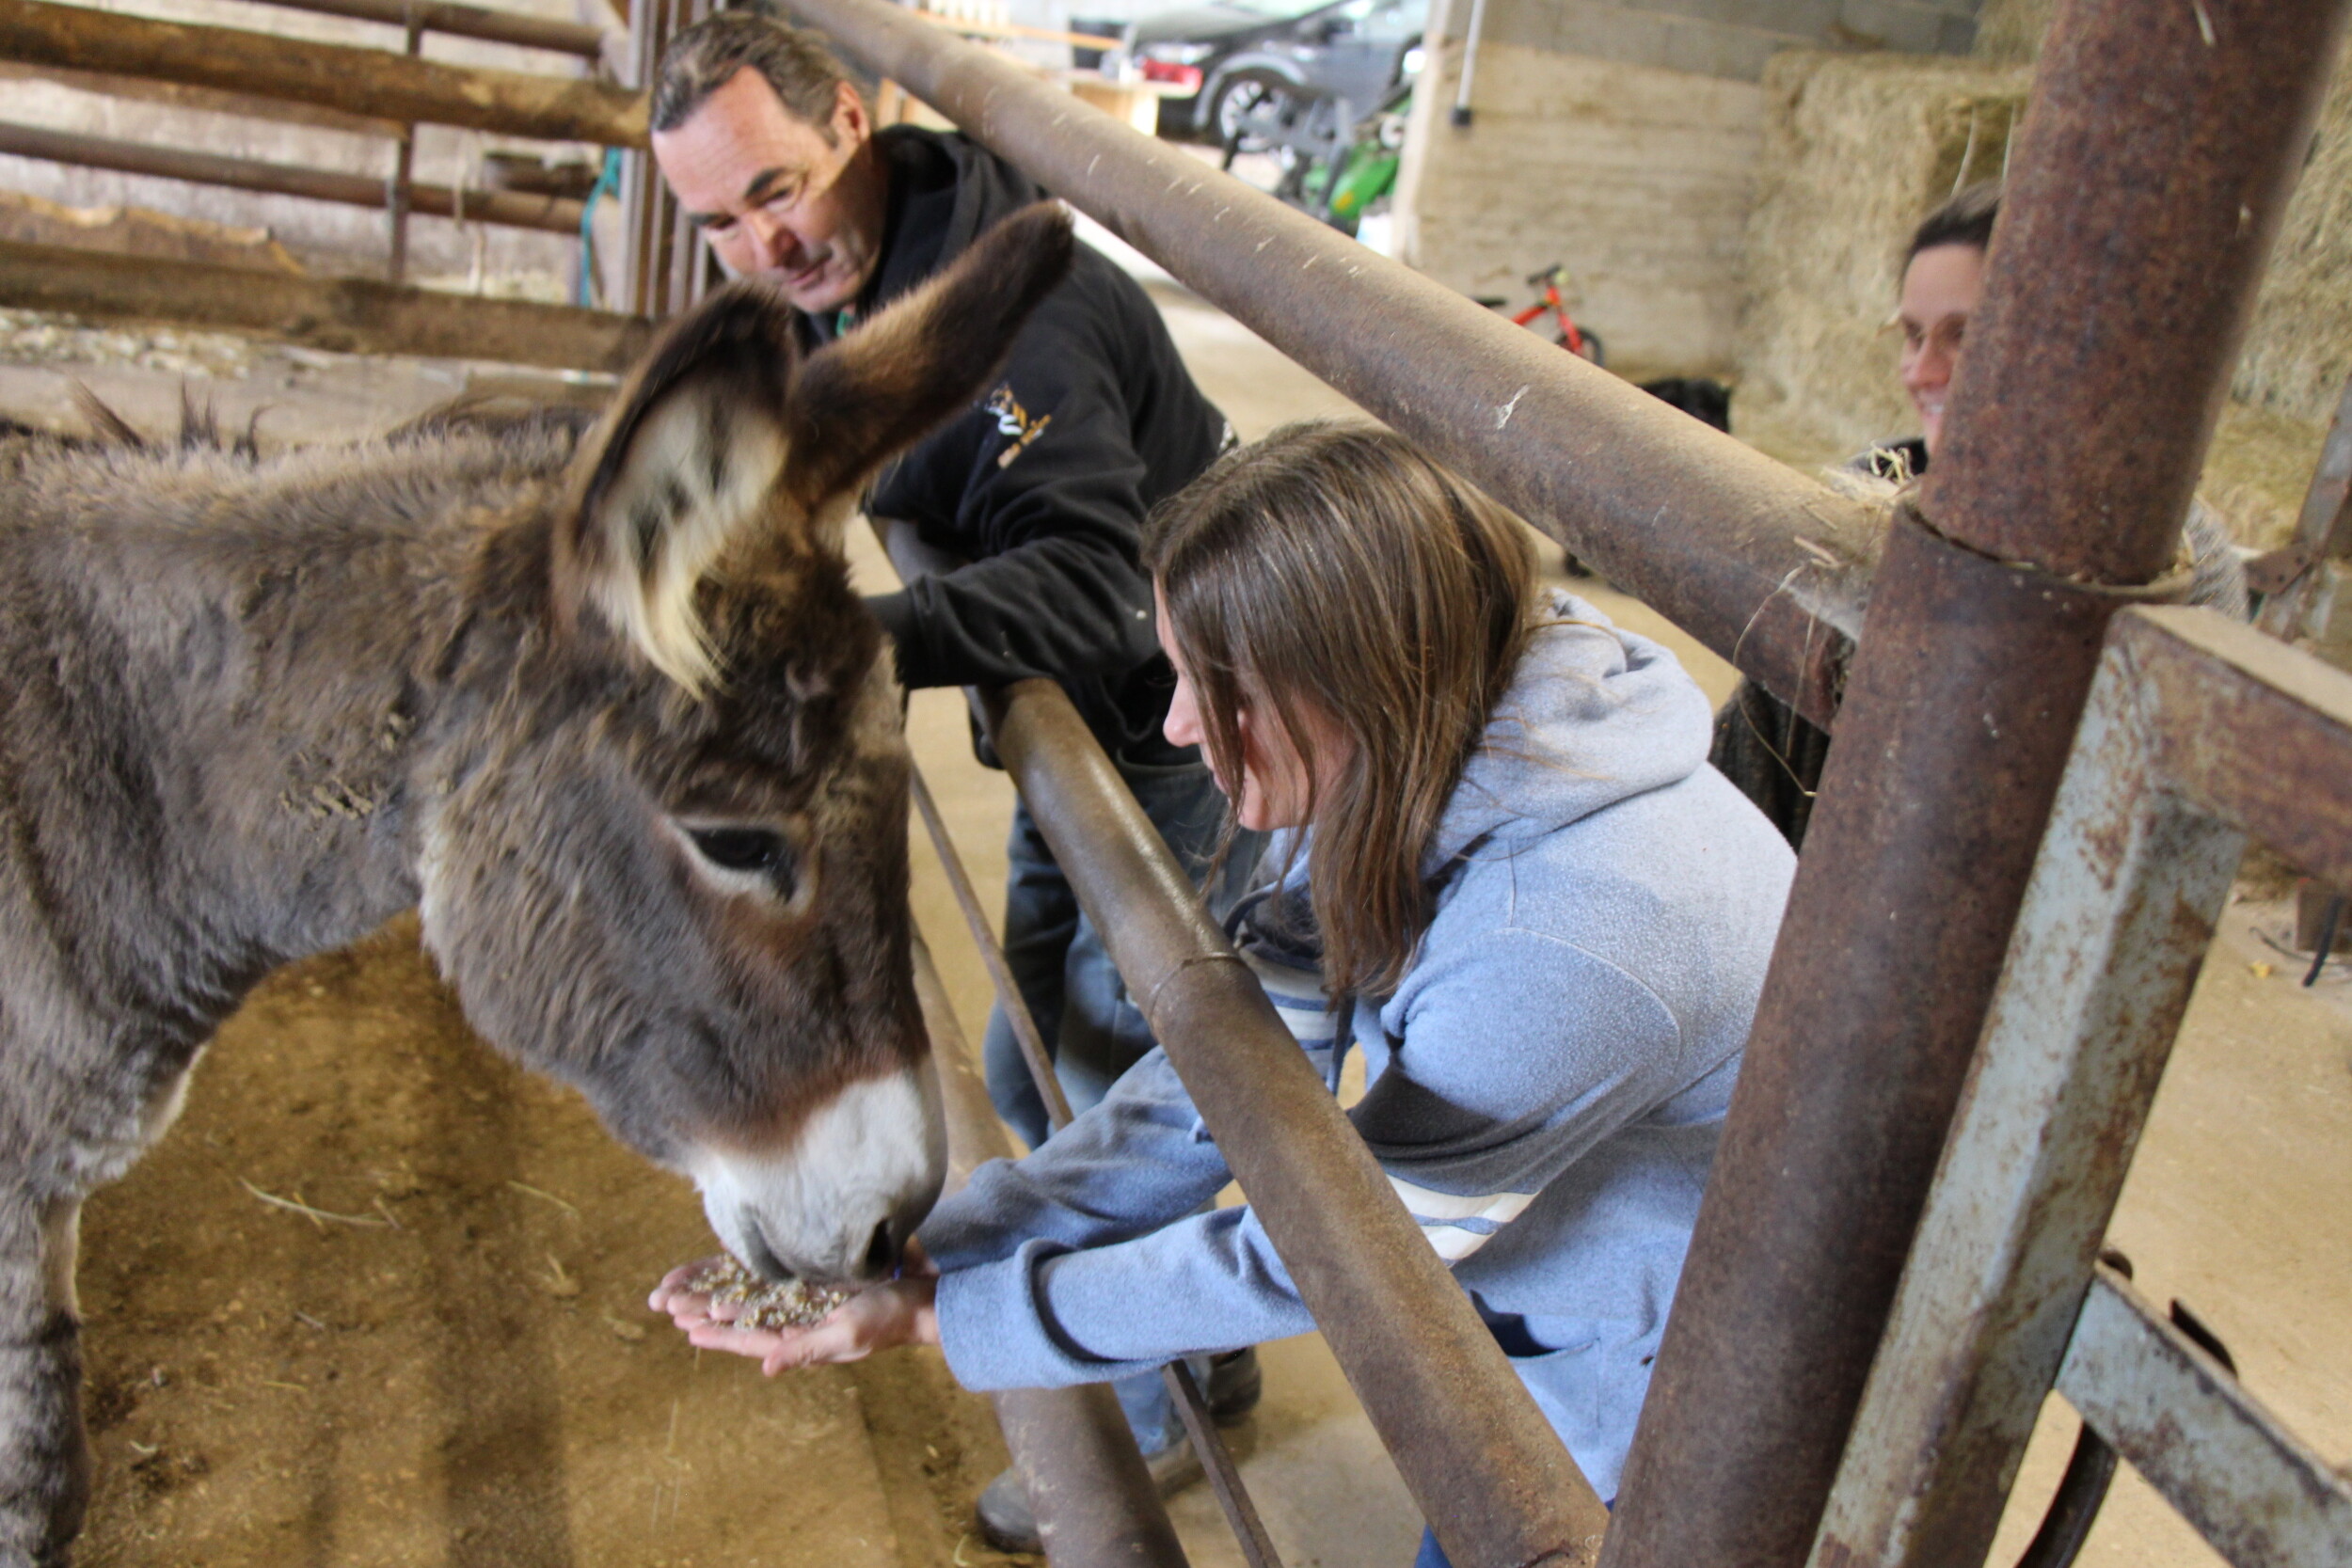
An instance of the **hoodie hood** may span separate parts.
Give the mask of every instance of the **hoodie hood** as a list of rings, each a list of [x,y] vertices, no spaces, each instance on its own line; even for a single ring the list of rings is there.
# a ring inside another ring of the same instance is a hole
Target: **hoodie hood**
[[[1595,606],[1569,594],[1551,590],[1538,604],[1539,619],[1512,683],[1489,721],[1483,742],[1469,761],[1430,848],[1429,874],[1491,842],[1502,843],[1540,836],[1634,796],[1682,781],[1706,765],[1713,718],[1707,699],[1672,653],[1654,641],[1617,627]]]
[[[859,309],[869,315],[942,270],[997,221],[1046,196],[1037,184],[959,133],[939,133],[910,126],[892,126],[875,133],[876,151],[887,168],[890,181],[882,251],[884,261]]]

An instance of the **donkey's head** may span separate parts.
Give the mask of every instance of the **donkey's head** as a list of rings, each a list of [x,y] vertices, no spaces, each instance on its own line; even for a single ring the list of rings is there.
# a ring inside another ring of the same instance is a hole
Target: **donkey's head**
[[[787,306],[755,284],[723,290],[673,331],[579,453],[554,517],[508,530],[485,566],[485,600],[542,604],[544,629],[434,752],[447,760],[417,837],[426,937],[484,1032],[512,1053],[580,1087],[622,1138],[698,1181],[713,1228],[733,1253],[760,1273],[853,1282],[886,1275],[940,1190],[945,1144],[911,971],[906,824],[909,768],[887,641],[850,588],[838,533],[862,477],[975,396],[1030,309],[1065,271],[1071,248],[1067,218],[1040,206],[999,225],[947,273],[830,347],[799,356]]]

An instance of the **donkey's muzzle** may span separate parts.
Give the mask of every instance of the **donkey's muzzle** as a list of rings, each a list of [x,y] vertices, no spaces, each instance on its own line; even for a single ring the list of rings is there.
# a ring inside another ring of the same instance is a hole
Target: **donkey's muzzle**
[[[808,1118],[790,1148],[778,1156],[706,1150],[691,1163],[710,1223],[722,1242],[747,1267],[768,1278],[797,1277],[814,1284],[857,1287],[896,1274],[909,1242],[937,1199],[946,1173],[946,1144],[936,1090],[927,1063],[887,1076],[853,1084]]]

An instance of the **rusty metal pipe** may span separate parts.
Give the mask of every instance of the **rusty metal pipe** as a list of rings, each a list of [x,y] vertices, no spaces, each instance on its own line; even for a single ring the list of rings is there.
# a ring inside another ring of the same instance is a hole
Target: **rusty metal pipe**
[[[1073,1114],[1050,1053],[983,909],[922,771],[917,768],[911,777],[913,799],[962,916],[1055,1131],[1069,1125]],[[1170,1396],[1249,1568],[1280,1568],[1280,1560],[1229,1449],[1215,1424],[1202,1391],[1181,1360],[1161,1369]],[[911,526],[874,519],[875,532],[903,582],[954,567],[954,561],[923,546]]]
[[[1820,723],[1832,721],[1846,648],[1859,627],[1863,571],[1850,563],[1868,529],[1863,508],[1466,299],[1168,145],[1141,135],[1006,61],[881,0],[787,0],[874,73],[898,82],[1360,404],[1451,465]]]
[[[1009,1449],[1028,1491],[1050,1563],[1065,1568],[1186,1568],[1185,1556],[1114,1392],[1105,1384],[1060,1389],[1005,1391],[990,1396]],[[949,1137],[949,1190],[961,1187],[982,1162],[1012,1153],[950,1006],[928,947],[918,933],[913,942],[916,987],[931,1044]]]
[[[993,743],[1159,1042],[1167,1052],[1399,1470],[1452,1560],[1465,1568],[1560,1568],[1593,1562],[1608,1515],[1458,1286],[1431,1248],[1257,983],[1201,910],[1192,886],[1059,687],[1033,679],[982,694]]]
[[[2152,8],[2126,0],[2070,0],[2052,24],[1941,451],[1914,517],[1895,529],[1880,569],[1844,714],[1604,1557],[1606,1568],[1785,1568],[1804,1561],[1979,1033],[2110,614],[2168,568],[2229,368],[2341,37],[2342,1]]]

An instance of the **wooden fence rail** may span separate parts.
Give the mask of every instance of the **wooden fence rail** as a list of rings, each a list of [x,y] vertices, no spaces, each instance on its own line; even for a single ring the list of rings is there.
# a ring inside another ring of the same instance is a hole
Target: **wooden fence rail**
[[[394,121],[442,124],[512,135],[642,149],[648,142],[646,96],[604,82],[446,64],[376,49],[326,44],[238,29],[165,22],[35,0],[0,0],[0,57],[38,66],[116,73],[310,103]]]
[[[278,276],[243,269],[0,241],[0,301],[12,308],[67,313],[91,319],[157,323],[236,332],[332,352],[401,354],[612,372],[628,370],[651,343],[652,324],[643,319],[601,310],[446,293],[357,278],[328,279]]]
[[[272,163],[0,122],[0,154],[370,208],[385,207],[388,182],[380,177]],[[412,183],[407,187],[407,207],[412,213],[576,235],[580,230],[584,205],[580,200],[508,191],[455,189],[437,184]]]
[[[383,24],[522,47],[543,49],[596,60],[602,58],[607,40],[604,31],[592,25],[436,0],[259,0],[281,8]]]

